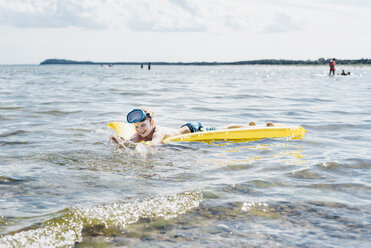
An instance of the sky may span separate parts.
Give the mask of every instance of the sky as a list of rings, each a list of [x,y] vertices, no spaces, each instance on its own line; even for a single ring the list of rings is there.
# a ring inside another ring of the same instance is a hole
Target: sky
[[[308,59],[329,58],[348,59],[371,58],[371,0],[150,0],[0,0],[0,64],[37,64],[46,59],[53,58],[100,62],[143,62],[150,61],[183,62],[208,61],[226,62],[261,59]]]

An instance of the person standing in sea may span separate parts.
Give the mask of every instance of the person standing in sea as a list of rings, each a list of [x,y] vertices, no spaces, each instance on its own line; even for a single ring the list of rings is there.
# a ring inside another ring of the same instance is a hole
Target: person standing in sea
[[[331,75],[331,72],[334,77],[335,73],[335,63],[336,59],[334,57],[330,62],[329,64],[330,68],[329,75]]]

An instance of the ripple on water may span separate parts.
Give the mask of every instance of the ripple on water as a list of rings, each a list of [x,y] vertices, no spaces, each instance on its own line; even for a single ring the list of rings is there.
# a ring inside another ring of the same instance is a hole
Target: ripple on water
[[[0,185],[3,184],[16,184],[24,182],[26,180],[12,178],[8,177],[0,176]]]
[[[22,134],[24,134],[28,132],[24,130],[17,130],[15,131],[9,132],[0,134],[0,138],[15,136]]]
[[[298,170],[288,173],[285,174],[289,177],[300,179],[310,179],[308,180],[315,179],[322,179],[325,177],[319,173],[316,172],[311,169],[300,169],[302,170]]]
[[[24,145],[33,144],[33,142],[19,141],[0,141],[0,146],[9,146],[20,145]]]
[[[66,209],[60,212],[58,217],[48,220],[41,224],[31,227],[0,237],[0,246],[29,247],[59,247],[72,246],[77,242],[83,242],[83,235],[93,235],[103,228],[107,236],[114,235],[109,230],[116,230],[116,226],[122,232],[123,228],[130,224],[137,223],[140,219],[162,217],[166,219],[174,218],[198,206],[202,199],[202,193],[199,191],[193,191],[171,196],[156,197],[142,201],[126,202],[118,202],[110,204],[81,208]],[[7,218],[2,217],[0,220],[3,221]]]
[[[368,242],[367,221],[359,222],[360,217],[353,219],[355,213],[367,216],[371,214],[369,210],[331,202],[307,202],[295,203],[282,201],[274,202],[247,201],[243,202],[232,202],[215,205],[216,201],[201,202],[200,206],[174,218],[170,219],[155,217],[151,219],[142,219],[137,222],[127,226],[124,233],[120,234],[112,230],[110,235],[102,228],[96,230],[92,229],[85,233],[82,245],[92,243],[106,243],[98,235],[105,235],[111,244],[114,235],[115,246],[140,246],[149,241],[155,246],[168,246],[175,243],[180,247],[192,245],[198,246],[200,238],[204,247],[223,247],[227,246],[250,247],[253,241],[254,246],[296,246],[313,246],[317,247],[332,246],[334,240],[341,241],[347,246],[352,246],[356,241],[358,245],[366,247]],[[336,210],[349,213],[347,216],[339,216]],[[346,232],[347,239],[343,240],[342,232]],[[277,226],[280,226],[279,233],[277,233]]]
[[[48,111],[36,111],[35,113],[44,115],[59,116],[63,116],[71,114],[80,113],[83,111],[68,111],[54,110],[50,110]]]
[[[10,107],[6,107],[2,106],[4,107],[0,107],[0,110],[19,110],[25,108],[22,106],[18,106],[12,107],[8,106]]]
[[[335,124],[331,124],[315,125],[305,125],[305,128],[318,131],[339,131],[344,129],[348,129],[359,128],[359,126],[351,124],[337,123]]]
[[[357,179],[357,181],[361,181],[368,176],[364,174],[364,171],[371,168],[371,161],[367,159],[355,159],[351,158],[349,159],[344,159],[340,162],[335,162],[329,161],[318,164],[313,167],[315,169],[324,173],[330,174],[334,176],[343,177],[350,178],[348,177],[353,177]],[[368,180],[364,180],[365,182]]]

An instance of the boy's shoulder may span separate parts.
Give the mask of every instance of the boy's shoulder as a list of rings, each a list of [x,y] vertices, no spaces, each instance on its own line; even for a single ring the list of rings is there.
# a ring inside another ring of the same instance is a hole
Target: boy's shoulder
[[[176,135],[178,134],[177,129],[161,126],[156,126],[155,129],[154,135],[158,135],[163,137],[167,137]]]
[[[154,134],[159,133],[165,133],[167,132],[169,128],[162,126],[160,126],[156,125],[154,129]]]

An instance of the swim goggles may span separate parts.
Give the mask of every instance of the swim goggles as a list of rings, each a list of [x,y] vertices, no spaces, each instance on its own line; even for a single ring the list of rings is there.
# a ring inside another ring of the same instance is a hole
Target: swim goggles
[[[135,109],[131,111],[127,114],[127,121],[128,123],[132,123],[144,121],[146,117],[149,117],[150,119],[150,115],[149,113],[145,113],[143,110],[139,109]]]

